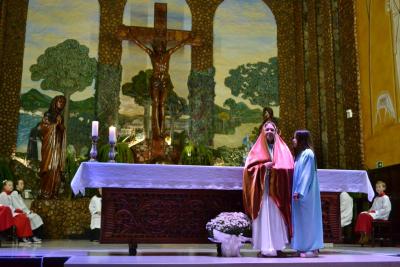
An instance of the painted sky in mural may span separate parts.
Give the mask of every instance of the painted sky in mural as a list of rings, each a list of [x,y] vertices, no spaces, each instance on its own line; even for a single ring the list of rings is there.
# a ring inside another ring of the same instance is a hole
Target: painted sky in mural
[[[68,1],[58,0],[31,0],[29,4],[25,45],[23,68],[22,90],[21,93],[25,93],[32,88],[38,89],[43,93],[52,96],[58,95],[60,92],[52,91],[41,91],[40,88],[40,82],[36,82],[31,80],[30,66],[36,63],[39,56],[44,53],[45,49],[49,47],[54,46],[68,39],[75,39],[85,46],[89,47],[89,57],[97,57],[98,45],[99,11],[98,0],[92,0],[79,1],[75,0]],[[82,92],[77,92],[72,96],[72,100],[83,100],[94,95],[93,85]]]

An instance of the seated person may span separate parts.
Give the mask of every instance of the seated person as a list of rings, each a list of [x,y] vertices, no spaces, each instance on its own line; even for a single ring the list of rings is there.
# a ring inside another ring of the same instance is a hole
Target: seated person
[[[13,214],[14,223],[16,228],[16,234],[18,238],[22,240],[22,242],[27,243],[32,243],[29,239],[33,234],[28,217],[19,209],[17,209],[12,205],[11,194],[13,190],[13,182],[9,180],[3,180],[3,190],[0,194],[0,204],[7,206],[10,208]]]
[[[375,187],[378,196],[376,196],[374,200],[371,208],[367,211],[362,212],[358,215],[355,230],[355,232],[360,233],[360,238],[359,243],[363,245],[367,243],[369,239],[372,229],[372,224],[373,220],[388,220],[390,214],[391,208],[391,203],[389,197],[385,193],[386,188],[386,184],[382,181],[377,181]]]
[[[103,189],[99,188],[97,194],[91,198],[91,200],[89,204],[89,210],[91,214],[91,222],[90,226],[91,230],[91,236],[90,240],[93,241],[98,241],[100,236],[101,222],[101,200],[102,190]]]
[[[22,194],[24,190],[24,180],[20,179],[17,182],[16,186],[16,190],[14,190],[11,194],[12,205],[14,208],[22,210],[23,213],[29,218],[32,231],[33,231],[33,235],[32,240],[37,243],[41,243],[43,221],[41,217],[37,214],[31,211],[26,205],[21,195],[23,195]]]

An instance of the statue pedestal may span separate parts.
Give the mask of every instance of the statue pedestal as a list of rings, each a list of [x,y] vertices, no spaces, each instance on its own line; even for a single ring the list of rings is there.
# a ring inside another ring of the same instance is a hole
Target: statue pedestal
[[[70,199],[34,200],[31,204],[31,210],[40,215],[43,220],[44,236],[47,239],[65,239],[78,236],[82,236],[83,239],[90,226],[90,215],[88,207],[90,200],[89,198],[80,198],[71,200]]]

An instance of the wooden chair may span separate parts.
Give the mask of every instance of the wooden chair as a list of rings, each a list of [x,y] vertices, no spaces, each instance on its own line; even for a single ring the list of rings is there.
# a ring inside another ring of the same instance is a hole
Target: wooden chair
[[[375,246],[375,242],[379,241],[380,245],[381,246],[382,246],[384,242],[388,242],[389,244],[393,244],[392,233],[393,233],[392,228],[392,222],[389,217],[389,220],[373,220],[371,238],[372,246]]]

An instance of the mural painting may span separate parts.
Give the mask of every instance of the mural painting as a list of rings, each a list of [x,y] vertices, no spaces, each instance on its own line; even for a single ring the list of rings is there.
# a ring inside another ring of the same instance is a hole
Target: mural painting
[[[53,97],[60,94],[65,96],[64,123],[67,129],[67,151],[75,157],[87,158],[90,147],[91,122],[96,119],[95,112],[95,89],[99,23],[99,5],[97,0],[57,2],[46,0],[32,0],[29,4],[21,98],[20,122],[18,134],[17,151],[27,159],[40,161],[41,138],[37,128],[49,106]],[[274,17],[267,5],[259,0],[244,1],[234,0],[221,3],[216,12],[214,19],[214,42],[215,96],[213,118],[212,147],[206,146],[218,152],[210,163],[216,159],[226,165],[241,165],[243,150],[256,136],[258,127],[262,120],[262,109],[267,106],[273,107],[275,117],[279,118],[278,67],[276,41],[276,25]],[[122,41],[122,79],[119,99],[120,103],[117,128],[119,142],[125,142],[131,150],[136,146],[143,146],[152,136],[151,120],[153,116],[150,91],[153,72],[151,60],[137,43],[132,41]],[[186,145],[193,143],[190,134],[190,122],[188,80],[191,68],[191,46],[184,46],[171,55],[169,66],[170,83],[165,100],[165,124],[163,125],[162,140],[171,150],[178,146],[181,154]],[[174,1],[127,1],[124,11],[123,24],[152,28],[154,24],[154,2],[167,3],[168,8],[166,24],[169,29],[191,30],[191,12],[185,0]],[[224,154],[236,149],[237,155],[235,160],[222,159]],[[145,161],[144,157],[137,157],[136,161]],[[108,136],[100,136],[105,141]],[[180,156],[176,161],[183,161]]]

